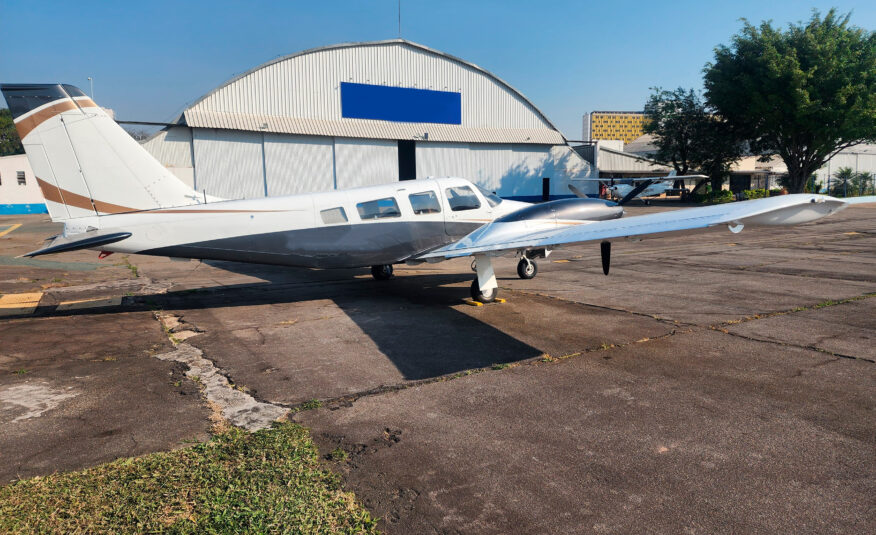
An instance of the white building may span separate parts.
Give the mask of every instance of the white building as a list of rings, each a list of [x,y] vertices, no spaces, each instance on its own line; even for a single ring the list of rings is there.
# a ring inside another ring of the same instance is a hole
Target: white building
[[[870,172],[876,181],[876,144],[860,144],[848,148],[842,151],[835,156],[824,166],[816,172],[816,181],[821,183],[822,188],[827,188],[829,180],[833,182],[835,176],[839,169],[845,167],[850,168],[856,173]]]
[[[142,143],[156,158],[194,188],[224,198],[248,198],[330,190],[432,176],[458,176],[467,178],[507,198],[541,199],[544,178],[548,176],[551,196],[569,196],[568,180],[592,175],[592,167],[568,146],[563,135],[527,98],[493,74],[469,62],[406,40],[396,40],[328,46],[285,56],[255,68],[218,87],[184,110],[173,124]]]
[[[45,202],[25,154],[0,157],[0,215],[11,214],[40,213],[47,213]]]

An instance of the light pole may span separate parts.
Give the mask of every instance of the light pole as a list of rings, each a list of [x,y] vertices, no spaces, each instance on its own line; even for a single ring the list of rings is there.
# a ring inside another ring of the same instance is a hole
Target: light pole
[[[94,99],[93,82],[93,78],[91,77],[89,77],[87,78],[90,83],[91,100],[93,101]]]

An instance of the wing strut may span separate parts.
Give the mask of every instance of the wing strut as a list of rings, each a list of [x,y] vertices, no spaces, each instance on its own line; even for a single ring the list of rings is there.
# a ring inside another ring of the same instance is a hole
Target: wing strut
[[[642,182],[631,190],[631,191],[618,202],[618,205],[623,205],[633,199],[648,187],[653,184],[656,180],[650,179]]]

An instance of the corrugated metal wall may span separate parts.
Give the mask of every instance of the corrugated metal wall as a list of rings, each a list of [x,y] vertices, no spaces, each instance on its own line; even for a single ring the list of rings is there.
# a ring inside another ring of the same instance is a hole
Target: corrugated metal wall
[[[195,188],[199,191],[206,190],[208,194],[230,199],[239,199],[263,197],[265,193],[264,174],[264,163],[262,149],[262,134],[258,133],[211,129],[195,129],[193,134],[195,167]]]
[[[334,186],[333,138],[295,135],[273,134],[265,134],[264,153],[268,196],[277,196],[333,190]]]
[[[192,155],[192,130],[187,127],[172,127],[168,129],[161,130],[144,142],[141,145],[176,176],[189,186],[193,188],[194,182]]]
[[[345,138],[335,138],[335,159],[338,189],[343,189],[361,186],[384,184],[398,181],[398,146],[396,141],[372,140]]]
[[[191,107],[187,112],[212,111],[270,116],[323,119],[341,119],[340,81],[458,92],[462,93],[462,127],[539,128],[553,129],[537,110],[516,92],[501,84],[491,75],[441,54],[405,42],[386,42],[339,48],[329,48],[288,58],[263,67],[219,89]]]
[[[417,142],[416,149],[417,177],[438,176],[456,176],[470,179],[478,185],[506,197],[523,197],[540,195],[543,177],[551,177],[551,195],[571,195],[567,185],[570,179],[590,176],[590,166],[567,146],[542,146],[525,144],[481,144]]]

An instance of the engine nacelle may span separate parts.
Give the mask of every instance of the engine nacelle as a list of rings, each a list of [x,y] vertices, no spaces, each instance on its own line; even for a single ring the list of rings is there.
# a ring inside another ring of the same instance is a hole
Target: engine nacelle
[[[503,216],[494,221],[498,223],[537,220],[557,220],[598,221],[616,219],[622,217],[624,213],[623,208],[616,203],[608,200],[589,198],[568,198],[532,205]]]

